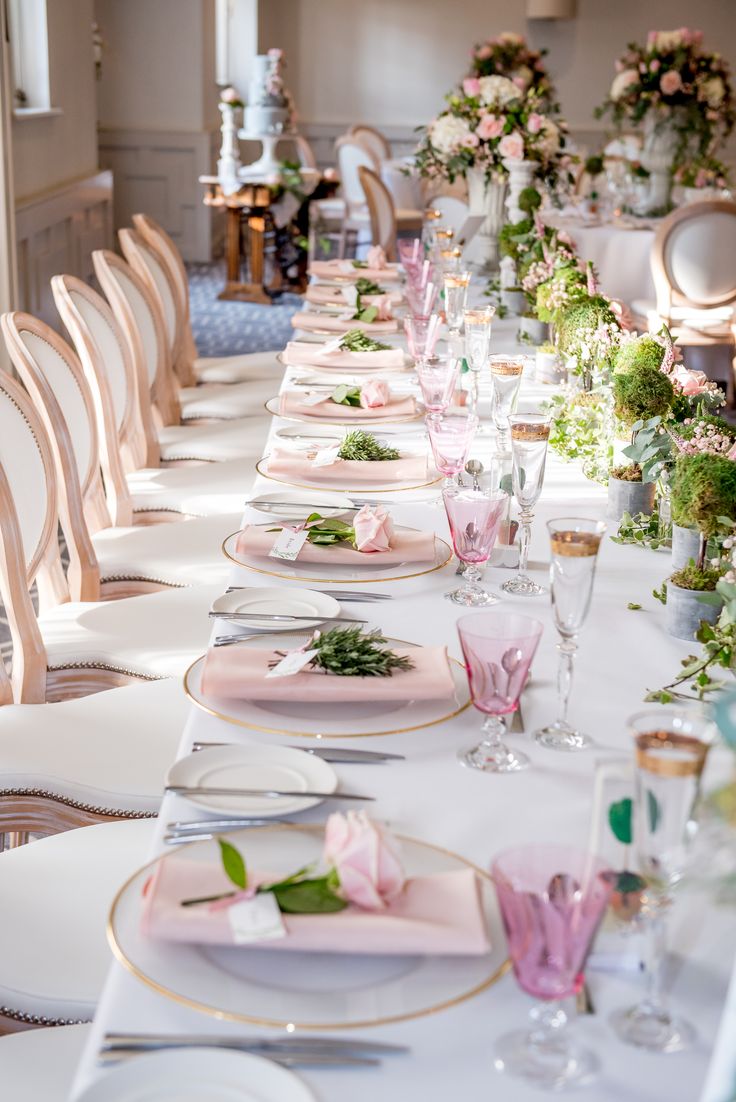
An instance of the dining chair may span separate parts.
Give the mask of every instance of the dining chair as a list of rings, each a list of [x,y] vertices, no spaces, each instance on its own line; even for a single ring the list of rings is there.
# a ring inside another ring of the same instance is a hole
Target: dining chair
[[[0,598],[4,606],[12,645],[11,683],[15,702],[33,704],[67,699],[134,682],[181,675],[207,647],[210,633],[207,612],[213,599],[222,592],[222,584],[201,584],[112,601],[72,601],[60,554],[58,492],[52,448],[40,416],[26,391],[7,373],[0,373]],[[37,583],[38,611],[34,608],[30,590]]]
[[[105,933],[109,910],[120,885],[147,861],[156,825],[150,820],[106,823],[60,833],[0,855],[0,990],[0,1034],[46,1026],[65,1026],[91,1021],[110,966],[110,952]],[[16,1095],[6,1092],[10,1084],[3,1074],[3,1096],[15,1101]]]
[[[132,215],[133,227],[157,256],[169,274],[171,283],[178,301],[179,324],[183,330],[179,358],[173,365],[182,386],[192,386],[199,382],[228,384],[270,378],[277,367],[274,351],[258,352],[219,357],[199,357],[191,325],[189,290],[189,281],[182,256],[174,241],[158,223],[148,215],[139,213]]]
[[[345,135],[336,140],[335,146],[340,184],[340,197],[346,206],[340,230],[339,256],[344,257],[346,252],[348,236],[359,239],[361,233],[366,234],[370,231],[370,218],[365,195],[359,176],[359,168],[365,167],[377,172],[380,171],[379,163],[368,149],[351,136]]]
[[[105,379],[94,378],[91,386],[72,348],[44,322],[19,312],[3,315],[2,331],[11,359],[45,425],[55,463],[60,519],[70,559],[67,575],[71,599],[85,601],[125,597],[204,582],[226,584],[229,565],[219,550],[227,536],[240,528],[240,513],[188,521],[185,536],[167,524],[132,528],[132,502],[124,480],[119,482],[120,456],[114,437],[98,430],[97,408],[108,410],[112,404]],[[110,474],[112,467],[119,473],[114,486],[116,509],[115,524],[108,509],[102,470]]]
[[[60,275],[52,278],[52,291],[59,314],[75,346],[89,385],[93,390],[105,485],[110,514],[117,524],[129,523],[126,509],[132,505],[132,520],[137,524],[181,520],[187,517],[242,513],[243,493],[252,476],[253,466],[264,453],[270,419],[266,413],[249,419],[247,434],[243,432],[241,421],[235,422],[240,460],[227,460],[228,436],[235,431],[232,426],[217,425],[201,429],[163,429],[161,433],[186,433],[201,441],[205,437],[211,462],[195,466],[159,467],[159,443],[141,459],[139,441],[144,436],[138,417],[130,414],[138,409],[135,387],[136,373],[129,346],[108,303],[98,293],[74,276]]]
[[[656,297],[655,301],[637,300],[632,303],[632,310],[640,325],[658,328],[665,323],[681,347],[727,346],[731,349],[732,361],[726,380],[728,402],[734,405],[736,366],[736,203],[729,200],[708,200],[687,205],[672,212],[658,226],[652,248],[650,262]]]
[[[378,129],[367,124],[359,123],[350,127],[346,133],[365,147],[379,166],[382,162],[390,159],[392,155],[390,143]]]

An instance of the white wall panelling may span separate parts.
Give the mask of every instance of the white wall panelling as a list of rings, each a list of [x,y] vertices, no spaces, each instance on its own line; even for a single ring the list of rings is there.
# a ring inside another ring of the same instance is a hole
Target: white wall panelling
[[[212,173],[218,136],[209,130],[189,131],[170,131],[102,128],[99,137],[99,154],[101,167],[113,170],[115,181],[114,228],[130,225],[132,214],[142,210],[162,224],[171,235],[187,260],[209,260],[212,252],[212,212],[203,205],[204,187],[198,183],[198,175]]]
[[[43,195],[21,201],[16,205],[16,225],[18,272],[17,308],[26,310],[57,328],[59,324],[49,285],[52,275],[63,273],[72,274],[88,282],[93,278],[91,254],[94,249],[112,247],[112,216],[113,184],[111,172],[103,171],[56,189]]]

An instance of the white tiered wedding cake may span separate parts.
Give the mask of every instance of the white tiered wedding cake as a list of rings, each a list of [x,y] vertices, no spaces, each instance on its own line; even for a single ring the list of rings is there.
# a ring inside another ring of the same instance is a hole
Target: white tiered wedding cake
[[[293,132],[293,106],[290,95],[285,89],[282,75],[283,61],[283,51],[279,49],[270,49],[267,54],[255,56],[253,72],[250,82],[247,106],[244,113],[244,132],[250,136],[277,135]]]

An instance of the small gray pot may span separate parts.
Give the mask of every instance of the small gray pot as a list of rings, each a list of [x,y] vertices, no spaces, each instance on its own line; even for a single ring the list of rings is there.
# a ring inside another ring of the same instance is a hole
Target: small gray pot
[[[700,591],[684,589],[668,580],[666,584],[667,594],[665,624],[667,632],[672,636],[692,642],[702,620],[713,624],[719,616],[723,603],[711,604],[700,599],[701,595]]]
[[[697,561],[700,543],[700,535],[698,529],[688,528],[673,524],[672,533],[672,567],[673,571],[679,570],[688,564],[691,559]]]
[[[549,330],[548,323],[542,322],[537,318],[523,316],[519,318],[519,334],[524,336],[533,344],[537,346],[541,345],[547,342],[549,338]]]
[[[527,300],[525,294],[521,291],[510,289],[501,289],[501,300],[503,304],[511,314],[517,316],[522,315],[527,306]]]
[[[610,519],[620,522],[624,513],[628,513],[632,516],[642,513],[650,516],[654,509],[656,490],[656,484],[622,480],[609,476],[608,487],[608,503],[607,514]]]

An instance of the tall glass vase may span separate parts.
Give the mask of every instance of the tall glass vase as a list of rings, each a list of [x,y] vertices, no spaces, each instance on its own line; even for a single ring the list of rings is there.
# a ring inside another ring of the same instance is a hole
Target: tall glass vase
[[[478,232],[469,244],[464,254],[478,271],[484,274],[492,274],[498,271],[499,265],[498,238],[504,223],[504,203],[506,195],[506,182],[500,177],[488,178],[484,169],[475,167],[468,169],[466,176],[468,191],[469,214],[485,216]]]

